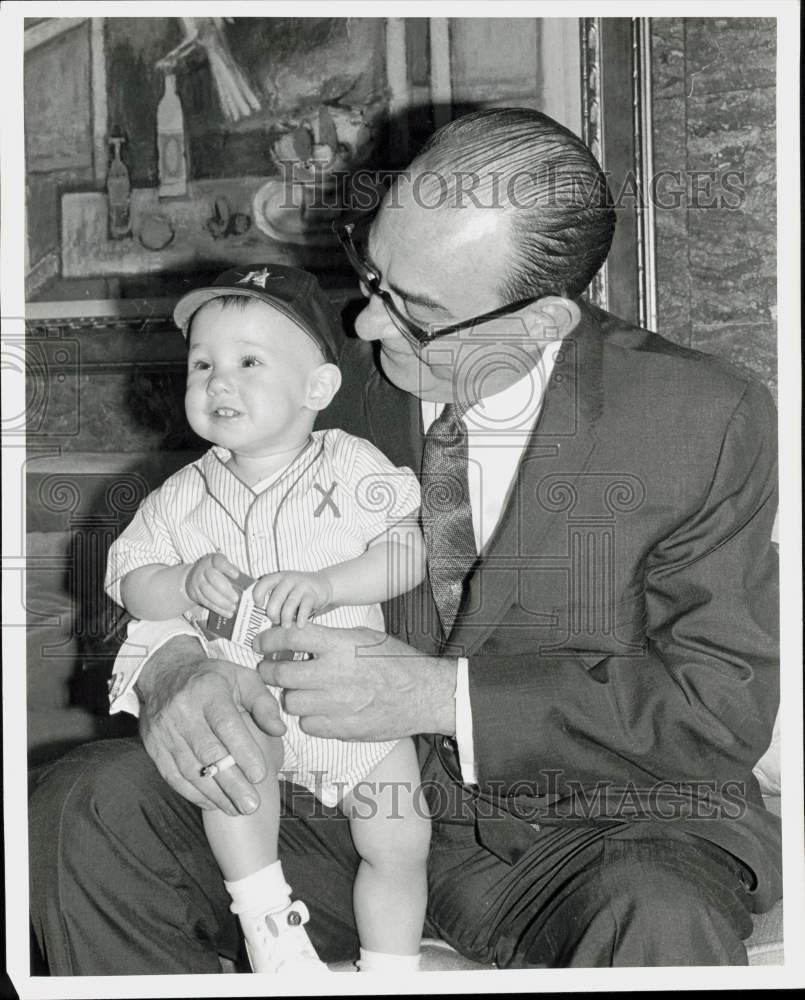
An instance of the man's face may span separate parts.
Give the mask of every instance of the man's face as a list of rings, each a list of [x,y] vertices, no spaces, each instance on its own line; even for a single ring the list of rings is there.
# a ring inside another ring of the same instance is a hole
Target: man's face
[[[370,263],[382,276],[381,287],[392,296],[399,310],[418,326],[449,325],[488,312],[504,304],[498,291],[510,256],[510,217],[504,209],[468,206],[460,208],[429,208],[416,202],[411,182],[401,181],[397,190],[387,196],[373,224],[368,245]],[[372,296],[356,321],[356,331],[363,340],[379,340],[381,367],[392,382],[422,399],[446,402],[476,398],[499,391],[531,370],[541,351],[533,321],[522,312],[450,334],[420,349],[414,348],[397,329],[378,296]],[[418,201],[434,203],[432,192]]]
[[[185,404],[189,424],[198,435],[235,453],[257,457],[291,447],[310,430],[315,414],[305,407],[310,374],[323,360],[307,336],[288,318],[259,301],[250,302],[244,309],[223,307],[214,300],[198,310],[191,324]]]

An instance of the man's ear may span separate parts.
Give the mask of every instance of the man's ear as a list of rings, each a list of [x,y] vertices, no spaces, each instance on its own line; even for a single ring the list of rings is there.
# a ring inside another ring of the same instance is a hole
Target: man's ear
[[[306,404],[310,409],[318,411],[324,410],[330,403],[340,387],[342,378],[339,368],[330,362],[320,365],[311,372],[308,381],[308,388]]]
[[[579,306],[574,300],[561,296],[546,296],[531,304],[528,310],[529,328],[542,340],[558,340],[564,338],[577,326],[581,319],[581,312]]]

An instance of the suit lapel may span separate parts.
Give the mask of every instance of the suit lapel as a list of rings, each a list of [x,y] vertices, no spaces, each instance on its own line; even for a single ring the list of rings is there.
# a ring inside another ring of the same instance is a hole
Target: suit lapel
[[[590,311],[583,307],[580,323],[565,342],[555,364],[536,426],[523,453],[506,503],[498,524],[470,578],[463,603],[444,652],[453,655],[473,655],[498,626],[518,595],[518,572],[545,548],[546,537],[550,531],[566,531],[567,517],[561,502],[563,491],[574,489],[575,480],[588,466],[596,446],[595,425],[602,408],[601,366],[602,343],[599,325]],[[545,477],[551,475],[550,484],[545,484]]]

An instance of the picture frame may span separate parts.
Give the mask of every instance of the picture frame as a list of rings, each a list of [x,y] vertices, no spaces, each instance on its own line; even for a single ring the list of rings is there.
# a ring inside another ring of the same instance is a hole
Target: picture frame
[[[612,189],[620,195],[627,187],[629,195],[617,204],[619,224],[610,258],[587,293],[592,302],[652,329],[656,326],[656,278],[653,205],[646,195],[645,180],[652,172],[649,18],[544,18],[538,23],[528,20],[539,50],[532,95],[521,84],[512,97],[490,103],[533,102],[580,134],[602,162]],[[26,54],[41,51],[83,31],[88,54],[88,87],[92,97],[87,159],[92,192],[61,191],[60,245],[29,264],[26,319],[32,332],[62,329],[139,328],[168,321],[177,290],[176,261],[169,246],[163,252],[142,251],[139,265],[118,270],[119,261],[87,263],[86,248],[65,249],[65,208],[79,198],[93,200],[98,241],[106,238],[97,227],[106,196],[102,189],[107,179],[110,102],[105,18],[37,19],[25,31]],[[402,164],[431,130],[472,105],[491,101],[482,89],[471,90],[451,78],[451,61],[459,45],[466,45],[449,18],[385,18],[383,58],[388,87],[386,147]],[[254,251],[277,261],[310,267],[322,276],[340,300],[356,291],[354,280],[334,247],[303,248],[279,241],[240,246],[229,239],[217,268],[207,245],[197,255],[210,275]],[[225,178],[197,180],[197,204],[213,202]],[[255,186],[254,177],[228,179],[230,202],[238,185]],[[86,218],[79,227],[87,235]],[[194,226],[201,222],[196,210]]]

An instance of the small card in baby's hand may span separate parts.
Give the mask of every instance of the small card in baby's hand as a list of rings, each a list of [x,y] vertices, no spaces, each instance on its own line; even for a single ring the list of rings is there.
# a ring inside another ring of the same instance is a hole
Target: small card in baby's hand
[[[260,632],[271,627],[271,622],[264,608],[255,604],[253,598],[253,590],[256,580],[241,572],[233,582],[234,587],[242,592],[234,616],[227,618],[211,610],[197,620],[197,625],[209,640],[224,638],[251,650],[254,638]]]

